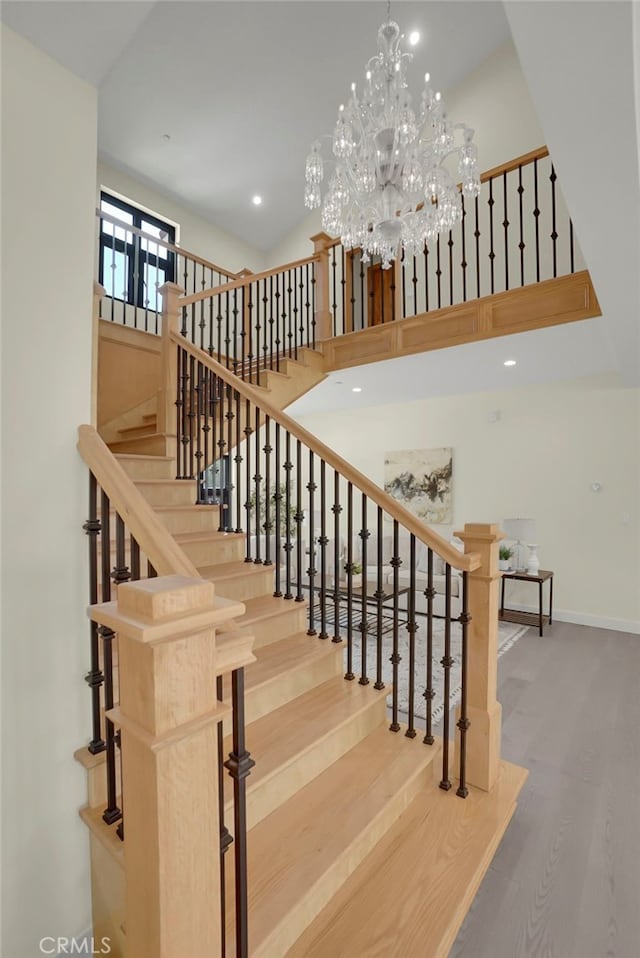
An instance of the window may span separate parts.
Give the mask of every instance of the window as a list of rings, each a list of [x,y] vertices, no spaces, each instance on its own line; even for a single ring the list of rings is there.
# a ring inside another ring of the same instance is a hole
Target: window
[[[175,227],[110,194],[101,192],[100,211],[125,223],[122,227],[101,218],[100,235],[99,279],[108,296],[143,309],[158,312],[162,309],[161,298],[157,290],[166,282],[174,281],[175,267],[175,254],[153,239],[172,244],[175,242]],[[127,227],[142,231],[144,236]]]

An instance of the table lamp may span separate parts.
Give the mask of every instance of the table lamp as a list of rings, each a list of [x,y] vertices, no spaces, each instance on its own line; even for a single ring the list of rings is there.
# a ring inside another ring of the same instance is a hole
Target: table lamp
[[[512,518],[503,520],[503,527],[506,537],[517,542],[516,571],[525,571],[531,575],[537,575],[539,570],[539,561],[537,556],[536,531],[536,521],[531,518]],[[521,548],[523,544],[527,545],[529,552],[526,569],[521,558]]]

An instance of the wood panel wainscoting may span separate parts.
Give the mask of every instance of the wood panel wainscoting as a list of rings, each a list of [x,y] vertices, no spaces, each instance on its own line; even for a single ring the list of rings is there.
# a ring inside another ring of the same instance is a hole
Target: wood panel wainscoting
[[[456,305],[326,340],[321,345],[327,371],[336,370],[447,347],[601,316],[601,312],[588,270],[580,272]]]

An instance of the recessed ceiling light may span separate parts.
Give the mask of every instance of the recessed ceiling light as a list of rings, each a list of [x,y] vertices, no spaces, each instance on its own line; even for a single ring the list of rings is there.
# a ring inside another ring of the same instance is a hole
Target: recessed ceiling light
[[[167,133],[166,133],[162,135],[163,140],[168,141],[172,140],[171,139],[171,135]]]
[[[419,31],[412,31],[409,36],[409,44],[413,46],[417,45],[419,43],[421,36]]]
[[[362,388],[360,387],[352,387],[352,391],[356,393],[360,393],[362,390]]]
[[[257,206],[261,205],[263,201],[262,202],[262,197],[259,195],[254,195],[252,199],[252,203]]]
[[[512,359],[507,359],[509,360],[504,361],[504,365],[508,367],[511,367],[516,365],[516,360]]]

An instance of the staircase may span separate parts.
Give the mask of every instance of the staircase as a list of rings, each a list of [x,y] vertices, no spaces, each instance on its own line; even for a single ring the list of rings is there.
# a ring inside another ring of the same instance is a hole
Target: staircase
[[[307,603],[273,597],[274,566],[245,562],[244,534],[218,532],[218,506],[194,506],[196,482],[172,479],[176,467],[169,457],[126,452],[115,457],[203,578],[213,581],[217,595],[245,607],[228,632],[220,628],[216,642],[221,663],[235,641],[236,626],[253,633],[255,661],[245,669],[246,744],[256,764],[247,781],[249,955],[264,958],[385,955],[412,958],[446,955],[513,810],[525,773],[505,764],[495,798],[475,791],[465,803],[438,788],[439,741],[427,748],[420,739],[389,733],[386,700],[389,691],[344,681],[343,645],[307,635]],[[109,934],[114,925],[120,930],[121,952],[114,937],[114,954],[125,954],[126,942],[121,844],[104,833],[112,832],[92,807],[105,798],[95,781],[104,757],[76,754],[90,775],[89,805],[82,816],[110,857],[111,881],[108,891],[94,872],[94,935]],[[227,955],[234,939],[233,860],[227,855]],[[233,821],[232,781],[225,778],[225,821]],[[233,749],[226,718],[224,753]],[[229,677],[225,676],[225,698],[230,698]]]

